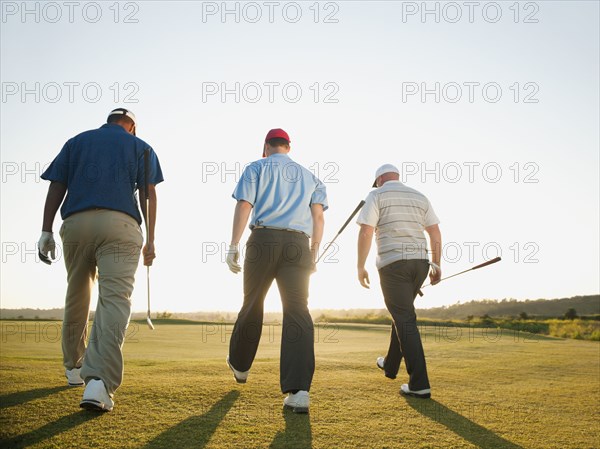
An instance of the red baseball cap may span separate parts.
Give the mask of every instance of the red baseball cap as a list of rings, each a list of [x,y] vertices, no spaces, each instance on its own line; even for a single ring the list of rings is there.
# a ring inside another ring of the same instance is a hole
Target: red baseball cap
[[[265,138],[265,143],[269,140],[275,138],[282,138],[288,141],[288,142],[292,142],[291,141],[288,134],[282,129],[276,128],[278,129],[271,129],[268,133]]]
[[[288,143],[291,142],[291,141],[288,134],[282,129],[279,128],[275,129],[271,129],[267,134],[265,138],[265,143],[266,143],[271,139],[276,138],[280,138],[284,139],[288,141]],[[263,157],[267,156],[266,155],[263,148]]]

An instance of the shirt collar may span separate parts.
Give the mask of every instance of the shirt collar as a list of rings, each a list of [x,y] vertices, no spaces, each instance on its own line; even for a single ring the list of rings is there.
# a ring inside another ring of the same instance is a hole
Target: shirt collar
[[[389,183],[391,187],[392,183],[394,185],[399,185],[403,186],[404,185],[401,181],[397,180],[390,180],[386,182],[380,187],[386,187]]]
[[[127,133],[127,131],[121,126],[117,124],[113,123],[105,123],[99,128],[104,129],[113,129],[120,128],[122,131]]]

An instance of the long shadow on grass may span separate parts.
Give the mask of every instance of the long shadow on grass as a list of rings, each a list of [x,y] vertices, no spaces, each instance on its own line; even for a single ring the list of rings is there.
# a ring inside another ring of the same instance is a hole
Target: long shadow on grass
[[[493,432],[450,409],[444,405],[434,400],[428,400],[406,397],[407,403],[414,409],[423,415],[443,425],[464,439],[477,446],[483,448],[506,449],[524,449],[523,447],[507,440],[497,435]]]
[[[190,417],[159,435],[145,446],[146,449],[163,448],[169,447],[181,449],[186,448],[204,448],[225,416],[229,411],[240,394],[239,391],[234,390],[226,394],[205,413],[201,415]]]
[[[285,430],[277,433],[274,438],[269,449],[308,449],[312,448],[312,436],[310,420],[310,415],[306,414],[294,414],[291,410],[284,408],[282,413],[285,421]]]
[[[95,418],[101,416],[101,413],[90,412],[86,411],[79,411],[69,415],[64,416],[53,422],[47,424],[39,428],[23,434],[4,440],[0,440],[0,447],[21,448],[30,446],[46,440]],[[75,446],[78,444],[73,442]]]
[[[2,396],[0,396],[0,408],[5,408],[26,403],[33,400],[41,398],[72,388],[65,385],[49,388],[42,388],[18,392],[13,393]]]

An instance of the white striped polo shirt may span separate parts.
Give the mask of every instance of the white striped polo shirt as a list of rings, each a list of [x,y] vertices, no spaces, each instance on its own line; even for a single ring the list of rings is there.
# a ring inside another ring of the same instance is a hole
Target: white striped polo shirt
[[[384,185],[369,193],[357,220],[358,225],[365,224],[375,228],[378,251],[376,263],[378,269],[399,260],[414,259],[428,259],[427,248],[427,242],[423,232],[426,227],[440,223],[428,199],[421,193],[416,190],[405,185],[399,181],[387,181]]]

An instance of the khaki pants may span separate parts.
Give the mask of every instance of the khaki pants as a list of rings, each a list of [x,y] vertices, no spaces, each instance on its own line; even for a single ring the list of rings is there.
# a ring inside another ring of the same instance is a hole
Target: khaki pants
[[[97,209],[74,214],[65,220],[60,230],[68,281],[62,335],[62,345],[65,369],[82,367],[81,375],[84,380],[101,379],[111,396],[122,383],[123,363],[122,348],[131,310],[130,298],[133,291],[135,273],[138,265],[143,239],[140,227],[134,218],[124,213],[103,209]],[[96,270],[99,287],[99,296],[89,342],[86,347],[92,286],[96,278]]]

